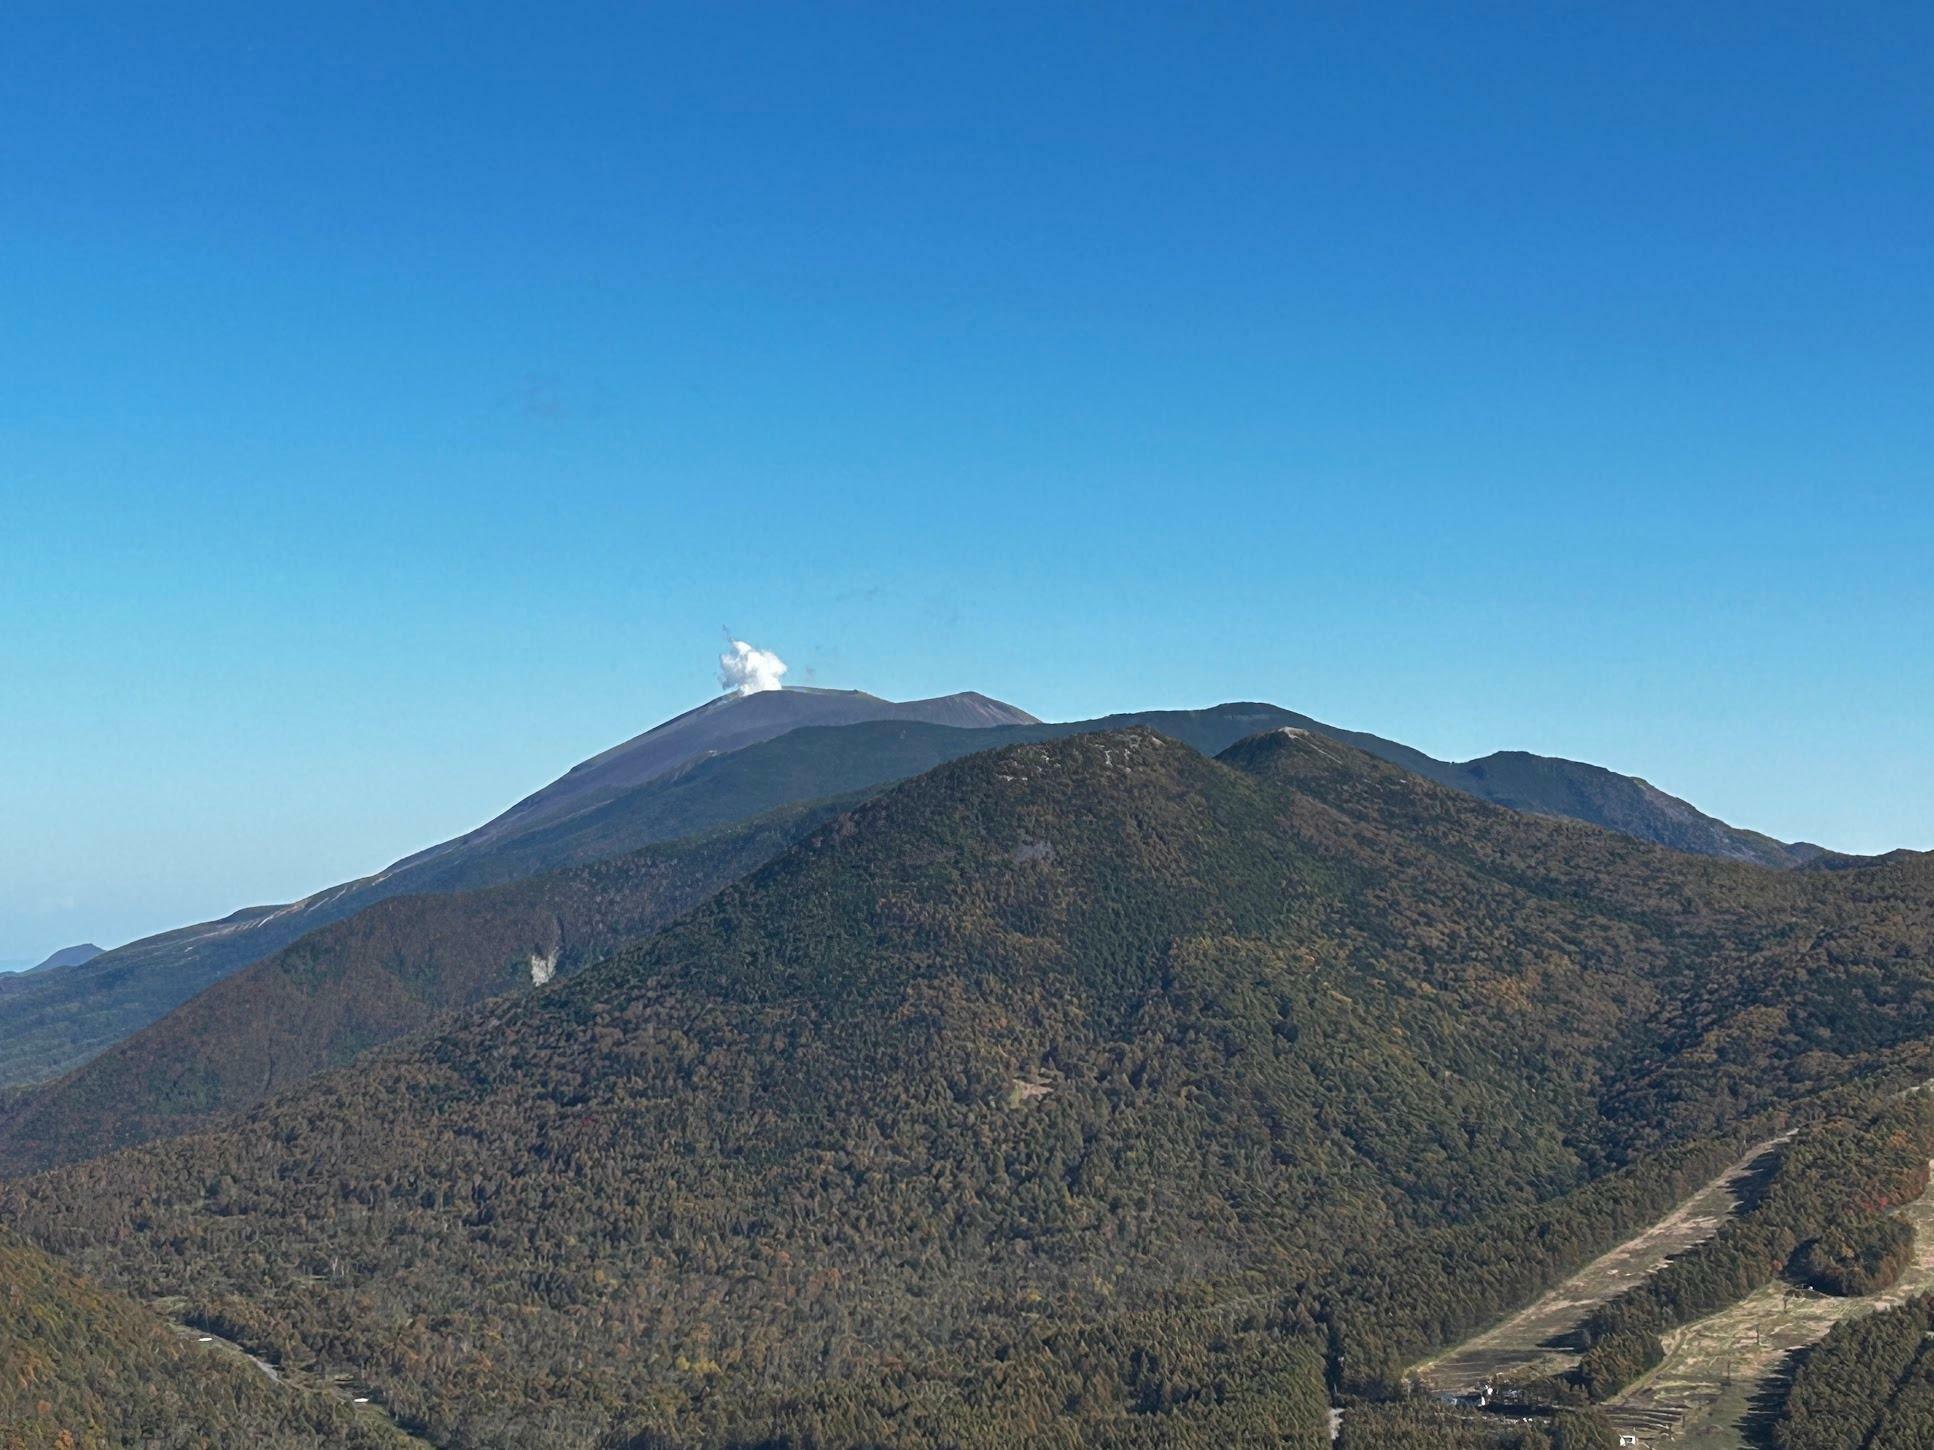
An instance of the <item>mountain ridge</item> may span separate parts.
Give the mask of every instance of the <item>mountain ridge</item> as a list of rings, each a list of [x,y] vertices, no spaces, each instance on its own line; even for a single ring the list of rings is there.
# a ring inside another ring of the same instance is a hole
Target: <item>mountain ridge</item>
[[[0,1099],[0,1177],[24,1174],[149,1140],[194,1131],[373,1047],[427,1027],[441,1015],[496,995],[542,985],[643,938],[798,839],[838,808],[829,804],[785,809],[715,833],[485,889],[385,898],[231,974],[60,1078]]]
[[[1841,1091],[1873,1091],[1927,1066],[1934,870],[1906,861],[1856,874],[1769,872],[1488,804],[1317,735],[1239,740],[1216,761],[1146,728],[1026,740],[946,763],[834,818],[649,941],[562,982],[476,1006],[445,1027],[308,1082],[229,1126],[0,1186],[0,1218],[118,1287],[218,1303],[234,1338],[294,1365],[345,1359],[430,1438],[479,1446],[704,1443],[1012,1444],[1060,1423],[1121,1445],[1194,1444],[1268,1344],[1316,1334],[1352,1384],[1378,1384],[1450,1326],[1480,1318],[1654,1205],[1737,1134]],[[1481,1273],[1415,1278],[1437,1262],[1488,1264]]]
[[[973,691],[898,703],[863,692],[800,687],[719,696],[570,767],[562,776],[474,830],[402,859],[372,880],[401,872],[595,806],[599,802],[706,756],[728,753],[802,727],[847,725],[866,721],[901,720],[968,728],[1039,724],[1033,715]]]
[[[905,702],[886,701],[864,693],[802,687],[715,698],[592,758],[472,831],[407,856],[375,873],[316,891],[294,902],[241,908],[223,917],[142,938],[80,964],[0,978],[0,1086],[55,1076],[173,1009],[216,980],[366,905],[411,891],[494,884],[507,877],[488,873],[489,852],[510,833],[541,830],[561,817],[594,808],[611,773],[643,777],[632,790],[715,753],[710,742],[724,741],[732,752],[816,721],[873,719],[1025,724],[1035,717],[976,692]],[[670,838],[663,832],[616,843],[607,855]],[[539,861],[526,875],[568,863]],[[578,772],[600,760],[606,764],[581,776]]]
[[[64,967],[81,965],[104,953],[103,949],[91,941],[56,950],[37,964],[26,969],[28,973],[39,972]]]
[[[160,1017],[218,979],[365,905],[404,892],[457,890],[492,885],[617,854],[786,805],[883,785],[974,749],[1039,735],[1067,735],[1151,721],[1211,755],[1241,734],[1284,724],[1316,730],[1451,787],[1517,809],[1578,819],[1681,849],[1783,869],[1823,859],[1826,854],[1734,828],[1634,778],[1586,763],[1504,751],[1469,762],[1440,761],[1408,746],[1259,702],[1233,702],[1205,710],[1131,712],[1063,724],[997,723],[1003,717],[1034,718],[974,692],[898,704],[853,691],[786,690],[720,697],[586,761],[469,834],[402,859],[387,869],[282,906],[253,908],[129,944],[81,966],[0,980],[0,1086],[52,1077]],[[701,799],[723,777],[715,768],[796,736],[824,744],[843,730],[857,732],[845,746],[825,745],[828,756],[880,747],[879,760],[846,760],[825,780],[810,761],[793,768],[792,779],[734,806],[732,789]],[[724,738],[763,737],[716,752],[691,730],[722,717],[747,722]],[[844,718],[857,710],[874,716],[849,724],[798,723],[772,734],[783,720]],[[972,720],[969,726],[938,723],[926,716]],[[613,784],[642,771],[649,775],[641,784]]]
[[[341,1057],[318,1039],[318,1018],[339,1023],[332,1041],[368,1047],[424,1025],[432,1015],[494,991],[526,990],[522,959],[569,937],[575,942],[555,971],[583,964],[588,941],[608,952],[626,944],[620,932],[586,935],[579,881],[620,874],[629,856],[605,857],[594,847],[587,861],[496,888],[388,899],[307,936],[219,983],[65,1076],[0,1104],[0,1171],[23,1171],[198,1127],[218,1114],[243,1108]],[[876,721],[847,727],[809,726],[726,755],[691,758],[613,805],[691,833],[702,857],[708,832],[754,832],[754,838],[724,858],[735,865],[706,879],[709,890],[771,858],[797,834],[800,807],[784,804],[816,789],[850,802],[962,754],[985,740],[1046,742],[1082,732],[1081,724],[976,733],[918,723]],[[1197,711],[1110,717],[1104,725],[1152,727],[1206,755],[1262,757],[1288,739],[1339,739],[1316,726],[1276,725],[1246,741],[1242,737],[1260,723],[1305,718],[1269,705],[1238,704]],[[598,911],[613,923],[630,921],[639,936],[669,919],[648,901],[643,915],[606,891]],[[594,812],[567,820],[558,829],[616,842],[647,833],[647,820],[598,827]],[[1365,743],[1456,780],[1458,769],[1371,737]],[[775,810],[795,823],[757,836],[757,823]],[[457,942],[488,955],[489,973],[452,951]],[[675,847],[648,847],[636,859],[677,859]],[[565,840],[540,841],[548,860],[567,850]],[[393,971],[406,966],[410,987],[399,992]],[[631,890],[654,889],[650,867]],[[293,970],[298,982],[268,986]]]

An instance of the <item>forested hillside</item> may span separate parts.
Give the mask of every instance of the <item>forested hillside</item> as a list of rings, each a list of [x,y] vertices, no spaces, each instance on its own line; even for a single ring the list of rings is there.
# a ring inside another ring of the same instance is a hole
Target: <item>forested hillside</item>
[[[1786,1391],[1772,1430],[1772,1444],[1779,1450],[1841,1450],[1845,1447],[1874,1447],[1878,1450],[1904,1450],[1934,1444],[1934,1297],[1922,1297],[1888,1310],[1841,1323],[1803,1357]]]
[[[400,1450],[409,1442],[378,1421],[324,1396],[273,1384],[257,1368],[214,1353],[170,1333],[155,1315],[122,1297],[88,1283],[0,1228],[0,1450],[89,1450],[136,1445],[162,1450],[228,1450],[243,1446],[314,1447],[318,1450]]]
[[[1719,1311],[1784,1273],[1804,1249],[1838,1236],[1920,1196],[1928,1186],[1930,1155],[1934,1155],[1934,1101],[1915,1093],[1850,1119],[1837,1117],[1810,1124],[1776,1151],[1774,1168],[1753,1201],[1718,1232],[1588,1315],[1579,1332],[1584,1353],[1575,1378],[1593,1400],[1605,1400],[1661,1361],[1661,1334]]]
[[[992,736],[989,730],[885,720],[841,728],[799,728],[780,738],[670,769],[641,788],[610,793],[553,829],[538,829],[515,810],[504,818],[514,823],[469,850],[413,863],[416,876],[427,886],[454,887],[484,867],[511,882],[503,887],[381,900],[220,982],[71,1073],[0,1104],[0,1174],[29,1171],[183,1130],[255,1102],[355,1053],[426,1025],[437,1013],[528,982],[528,957],[555,955],[561,973],[648,931],[766,859],[817,820],[824,807],[785,804],[825,797],[849,801],[969,751]],[[1227,706],[1199,712],[1159,712],[1164,732],[1209,753],[1286,714],[1269,707]],[[624,843],[688,830],[686,841],[610,858]],[[1083,726],[1038,726],[1021,732],[1029,738],[1054,738]],[[525,871],[565,860],[588,863],[531,879]]]
[[[1313,729],[1457,790],[1525,812],[1582,820],[1690,852],[1781,867],[1828,860],[1816,847],[1793,846],[1729,826],[1640,780],[1580,762],[1511,751],[1454,763],[1370,734],[1338,729],[1276,706],[1238,702],[1195,711],[1145,711],[1053,725],[1022,723],[1032,717],[974,694],[897,705],[848,692],[777,691],[712,703],[586,762],[487,825],[406,859],[370,877],[330,888],[285,907],[259,907],[129,944],[76,967],[0,979],[0,1085],[53,1078],[167,1013],[212,983],[320,928],[393,896],[483,888],[598,860],[739,822],[785,806],[881,788],[971,752],[1008,744],[1147,725],[1210,755],[1249,734],[1279,726]]]
[[[220,920],[190,925],[127,944],[73,967],[0,978],[0,1085],[52,1078],[162,1016],[209,985],[315,931],[386,899],[403,895],[481,888],[631,851],[849,789],[805,781],[780,793],[737,790],[730,774],[719,792],[688,780],[689,772],[811,723],[826,726],[872,721],[925,725],[969,741],[986,725],[1028,725],[1033,716],[974,693],[899,704],[854,691],[787,690],[718,698],[579,764],[480,828],[413,854],[369,876],[322,889],[288,905],[248,907]],[[668,795],[653,788],[673,777],[683,783]],[[862,785],[894,778],[869,774]]]
[[[835,820],[645,945],[548,990],[487,1003],[429,1039],[381,1050],[261,1107],[239,1124],[7,1184],[0,1212],[43,1246],[139,1295],[177,1294],[282,1361],[349,1367],[438,1443],[470,1446],[731,1443],[1011,1444],[1054,1428],[1096,1443],[1147,1445],[1321,1434],[1322,1362],[1346,1390],[1376,1391],[1434,1341],[1501,1311],[1642,1221],[1767,1123],[1925,1076],[1934,1002],[1934,881],[1917,861],[1839,873],[1778,873],[1681,855],[1584,826],[1499,810],[1316,736],[1270,733],[1211,761],[1145,729],[1016,745],[938,768]]]
[[[64,1078],[0,1099],[0,1176],[17,1175],[193,1128],[249,1106],[369,1048],[426,1027],[443,1012],[568,974],[655,930],[770,858],[835,812],[836,804],[786,809],[687,840],[483,891],[391,898],[327,927],[213,987]]]

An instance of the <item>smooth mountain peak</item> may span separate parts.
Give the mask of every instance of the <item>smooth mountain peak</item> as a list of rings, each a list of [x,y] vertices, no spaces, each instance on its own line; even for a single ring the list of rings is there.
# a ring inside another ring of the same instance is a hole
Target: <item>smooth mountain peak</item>
[[[104,950],[90,941],[57,950],[30,970],[37,972],[55,968],[81,965],[102,954]]]
[[[594,810],[612,799],[700,760],[744,749],[808,726],[843,726],[881,720],[911,721],[968,728],[1036,723],[1028,713],[982,696],[950,696],[900,703],[859,691],[779,685],[774,674],[770,683],[748,690],[734,689],[589,759],[479,829],[398,864],[418,870],[462,853],[475,851]]]
[[[1368,768],[1374,764],[1374,758],[1358,748],[1320,732],[1301,726],[1279,726],[1242,738],[1216,757],[1225,764],[1253,773],[1281,766],[1307,768],[1320,762],[1331,768]]]

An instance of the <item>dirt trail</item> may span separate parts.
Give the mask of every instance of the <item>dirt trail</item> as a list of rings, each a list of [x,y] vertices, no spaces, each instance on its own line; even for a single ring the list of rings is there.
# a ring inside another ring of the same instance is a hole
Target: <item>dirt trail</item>
[[[1738,1208],[1741,1194],[1756,1162],[1792,1134],[1787,1132],[1761,1142],[1658,1221],[1595,1260],[1517,1314],[1417,1367],[1412,1373],[1430,1390],[1442,1393],[1466,1393],[1501,1374],[1520,1376],[1550,1373],[1571,1367],[1577,1355],[1552,1343],[1576,1327],[1591,1309],[1639,1282],[1672,1257],[1711,1237]]]
[[[155,1300],[152,1307],[167,1321],[169,1327],[177,1336],[196,1343],[210,1352],[248,1363],[270,1380],[307,1392],[327,1394],[350,1406],[356,1413],[370,1415],[388,1422],[408,1443],[428,1445],[402,1428],[365,1390],[344,1378],[292,1372],[286,1375],[280,1368],[233,1341],[186,1323],[178,1317],[187,1301],[179,1299]]]
[[[198,1330],[170,1318],[170,1327],[177,1335],[210,1347],[210,1351],[248,1362],[270,1380],[279,1382],[283,1379],[280,1371],[268,1361],[250,1353],[234,1342],[204,1330]]]

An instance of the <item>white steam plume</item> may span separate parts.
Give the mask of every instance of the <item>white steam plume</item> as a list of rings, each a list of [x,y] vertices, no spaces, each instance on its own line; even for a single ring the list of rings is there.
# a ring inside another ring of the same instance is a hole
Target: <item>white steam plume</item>
[[[743,641],[732,639],[728,650],[719,657],[719,682],[721,686],[742,696],[781,688],[781,677],[787,670],[786,664],[774,653],[756,648]]]

